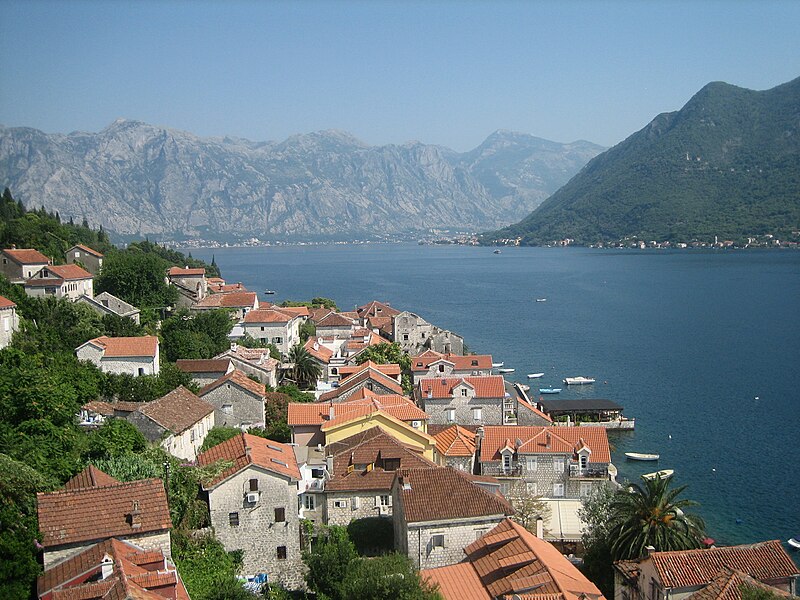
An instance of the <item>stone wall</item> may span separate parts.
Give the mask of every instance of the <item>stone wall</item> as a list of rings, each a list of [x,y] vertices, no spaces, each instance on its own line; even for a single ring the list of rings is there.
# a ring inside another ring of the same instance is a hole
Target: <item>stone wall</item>
[[[571,463],[567,455],[539,454],[535,456],[522,454],[514,457],[512,464],[512,472],[508,475],[514,475],[515,479],[507,481],[510,485],[517,481],[527,485],[528,493],[548,498],[558,498],[579,499],[590,492],[587,486],[601,486],[610,484],[608,477],[602,478],[581,479],[569,476],[569,467]],[[483,475],[496,476],[503,476],[501,461],[490,461],[481,463],[481,471]],[[590,463],[590,469],[607,470],[608,463]],[[563,485],[563,495],[556,495],[556,484]],[[584,483],[583,494],[581,485],[582,481]],[[562,459],[561,463],[557,460],[557,456]]]
[[[404,547],[407,554],[414,564],[420,569],[435,568],[455,564],[464,560],[464,548],[485,534],[504,519],[505,515],[495,515],[472,519],[463,519],[407,525],[403,534],[404,541],[398,546],[396,540],[396,548],[400,551]]]
[[[472,473],[473,465],[474,461],[474,457],[470,456],[471,457],[444,457],[445,466],[453,467],[454,468],[468,473]]]
[[[216,425],[231,427],[254,426],[263,426],[265,419],[263,398],[227,381],[214,389],[203,394],[201,398],[215,406],[214,421]]]
[[[391,518],[393,510],[393,499],[389,490],[382,491],[373,490],[369,491],[347,491],[325,492],[325,509],[323,517],[327,525],[334,525],[347,526],[351,521],[363,518],[383,516]],[[380,513],[378,497],[382,495],[389,496],[390,505],[384,515]],[[336,507],[337,503],[345,505]]]
[[[119,539],[128,541],[147,550],[161,550],[167,559],[171,561],[171,548],[169,530],[134,535],[120,536],[114,536]],[[82,552],[96,543],[103,541],[108,538],[99,538],[94,540],[53,547],[46,549],[43,554],[44,568],[46,570],[63,561]]]
[[[441,424],[456,423],[462,425],[503,425],[503,399],[493,398],[481,398],[473,396],[464,397],[457,395],[455,397],[440,399],[423,397],[417,402],[430,417],[428,424]],[[455,409],[455,416],[454,421],[448,420],[446,409]],[[475,420],[473,409],[480,408],[481,416],[479,420]]]

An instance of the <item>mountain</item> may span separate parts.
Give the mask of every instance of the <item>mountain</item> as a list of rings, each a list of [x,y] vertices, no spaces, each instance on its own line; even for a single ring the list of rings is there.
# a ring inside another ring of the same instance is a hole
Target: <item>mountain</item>
[[[594,158],[572,179],[518,224],[485,235],[486,239],[521,238],[522,245],[537,245],[572,237],[578,245],[636,237],[641,240],[674,241],[733,239],[765,234],[786,237],[800,228],[800,78],[766,91],[754,91],[719,82],[707,84],[679,111],[658,115],[651,123],[613,148]]]
[[[98,133],[46,134],[32,128],[0,128],[0,182],[26,204],[58,212],[62,218],[87,219],[89,223],[121,236],[152,235],[161,238],[203,237],[212,239],[279,238],[343,238],[355,236],[393,235],[439,229],[477,231],[509,224],[525,216],[604,148],[587,142],[559,144],[520,134],[496,132],[474,151],[461,154],[446,148],[414,142],[402,145],[368,146],[345,132],[327,131],[292,136],[284,141],[258,143],[236,138],[200,138],[188,133],[120,119]]]

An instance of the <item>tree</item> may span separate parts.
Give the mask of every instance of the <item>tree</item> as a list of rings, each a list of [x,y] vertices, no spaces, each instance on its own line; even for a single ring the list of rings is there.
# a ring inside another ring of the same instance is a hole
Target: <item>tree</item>
[[[203,452],[242,433],[241,429],[234,427],[216,426],[209,430],[199,451],[199,452]]]
[[[579,510],[578,515],[585,525],[582,535],[582,543],[584,547],[584,553],[582,571],[603,593],[606,598],[614,598],[613,560],[611,555],[609,531],[609,524],[610,504],[615,492],[610,486],[599,486],[594,488],[591,494],[583,500],[582,506]]]
[[[365,348],[356,358],[356,363],[360,365],[369,360],[378,364],[398,364],[401,368],[403,389],[405,394],[410,394],[412,390],[411,379],[411,357],[403,351],[401,347],[398,343],[382,343]]]
[[[302,345],[298,343],[291,348],[289,352],[289,361],[294,364],[291,371],[293,379],[302,387],[308,388],[315,384],[320,375],[321,371],[319,366],[308,351]]]
[[[227,337],[233,326],[228,311],[222,309],[190,313],[187,309],[182,309],[162,323],[163,350],[167,359],[174,362],[179,359],[208,359],[227,350],[231,346]]]
[[[139,453],[144,451],[147,446],[147,441],[139,430],[131,423],[124,419],[118,418],[112,418],[98,429],[90,433],[88,442],[90,458],[96,458],[117,457],[129,453]]]
[[[317,593],[320,599],[341,600],[348,597],[342,593],[342,585],[347,574],[359,559],[355,547],[349,538],[345,528],[338,526],[330,526],[318,539],[312,546],[311,550],[303,553],[303,560],[308,568],[306,580],[311,590]]]
[[[229,596],[220,596],[217,590],[232,590],[241,561],[240,553],[227,553],[222,544],[210,534],[199,537],[193,537],[183,533],[172,531],[172,556],[190,595],[194,600],[205,600],[225,598]],[[230,595],[231,600],[238,600],[252,596]],[[244,591],[238,583],[238,589]],[[239,594],[237,589],[233,594]]]
[[[162,307],[174,305],[178,298],[178,291],[165,283],[165,273],[170,263],[158,255],[133,248],[127,250],[111,252],[105,258],[102,270],[95,283],[96,292],[108,292],[139,308],[152,307]]]
[[[299,330],[299,334],[301,342],[306,342],[309,338],[316,335],[316,325],[310,320],[305,322],[300,326]]]
[[[547,521],[551,513],[550,507],[538,496],[534,496],[529,493],[525,481],[519,481],[513,485],[506,496],[515,511],[513,519],[520,524],[527,530],[535,534],[536,532],[537,520],[541,518],[543,521]]]
[[[360,559],[347,571],[341,585],[342,598],[357,598],[361,600],[383,600],[389,598],[400,600],[435,600],[441,598],[435,588],[421,579],[418,571],[407,556],[395,553],[371,559]]]
[[[696,506],[697,502],[677,497],[685,490],[686,486],[671,488],[671,478],[653,477],[655,478],[642,478],[643,484],[631,484],[616,492],[609,505],[610,511],[608,537],[612,540],[610,546],[612,557],[616,560],[640,558],[645,555],[647,546],[652,546],[658,551],[684,550],[702,547],[702,540],[705,536],[703,521],[701,517],[684,512],[685,508]]]

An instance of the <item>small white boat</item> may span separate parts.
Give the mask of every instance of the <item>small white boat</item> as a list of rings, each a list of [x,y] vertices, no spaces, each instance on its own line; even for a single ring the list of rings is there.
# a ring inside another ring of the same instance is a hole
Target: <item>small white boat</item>
[[[263,292],[267,295],[274,295],[276,292],[273,290],[267,289]]]
[[[516,370],[513,368],[498,368],[498,373],[512,373]]]
[[[575,377],[568,377],[563,380],[563,383],[567,385],[584,385],[591,384],[595,383],[596,379],[582,376]]]
[[[504,362],[500,362],[496,363],[492,363],[492,368],[500,368],[504,366]]]
[[[666,479],[670,477],[674,474],[674,470],[670,469],[665,469],[667,470],[662,470],[655,472],[642,475],[641,477],[645,479],[654,479],[658,478],[662,479]]]
[[[492,252],[495,254],[499,254],[502,252],[498,249],[497,249]]]
[[[548,300],[545,298],[536,298],[536,302],[545,302]]]
[[[539,388],[539,393],[542,394],[556,394],[561,392],[563,390],[560,388]]]
[[[528,378],[530,379],[534,379],[543,377],[544,373],[543,372],[541,373],[532,373],[527,375]]]
[[[642,461],[655,461],[659,460],[660,456],[659,454],[636,453],[634,452],[626,452],[625,454],[626,458],[633,460]]]
[[[796,549],[800,549],[800,535],[797,535],[797,536],[790,538],[787,542],[790,546]]]

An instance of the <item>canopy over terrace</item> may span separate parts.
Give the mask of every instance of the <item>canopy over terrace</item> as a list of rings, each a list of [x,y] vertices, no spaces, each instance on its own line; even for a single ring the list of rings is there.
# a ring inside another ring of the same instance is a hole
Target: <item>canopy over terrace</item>
[[[611,421],[621,419],[623,407],[613,401],[605,399],[546,400],[540,397],[538,404],[543,412],[549,415],[554,421],[561,417],[568,416],[571,421],[584,421],[588,420]]]

